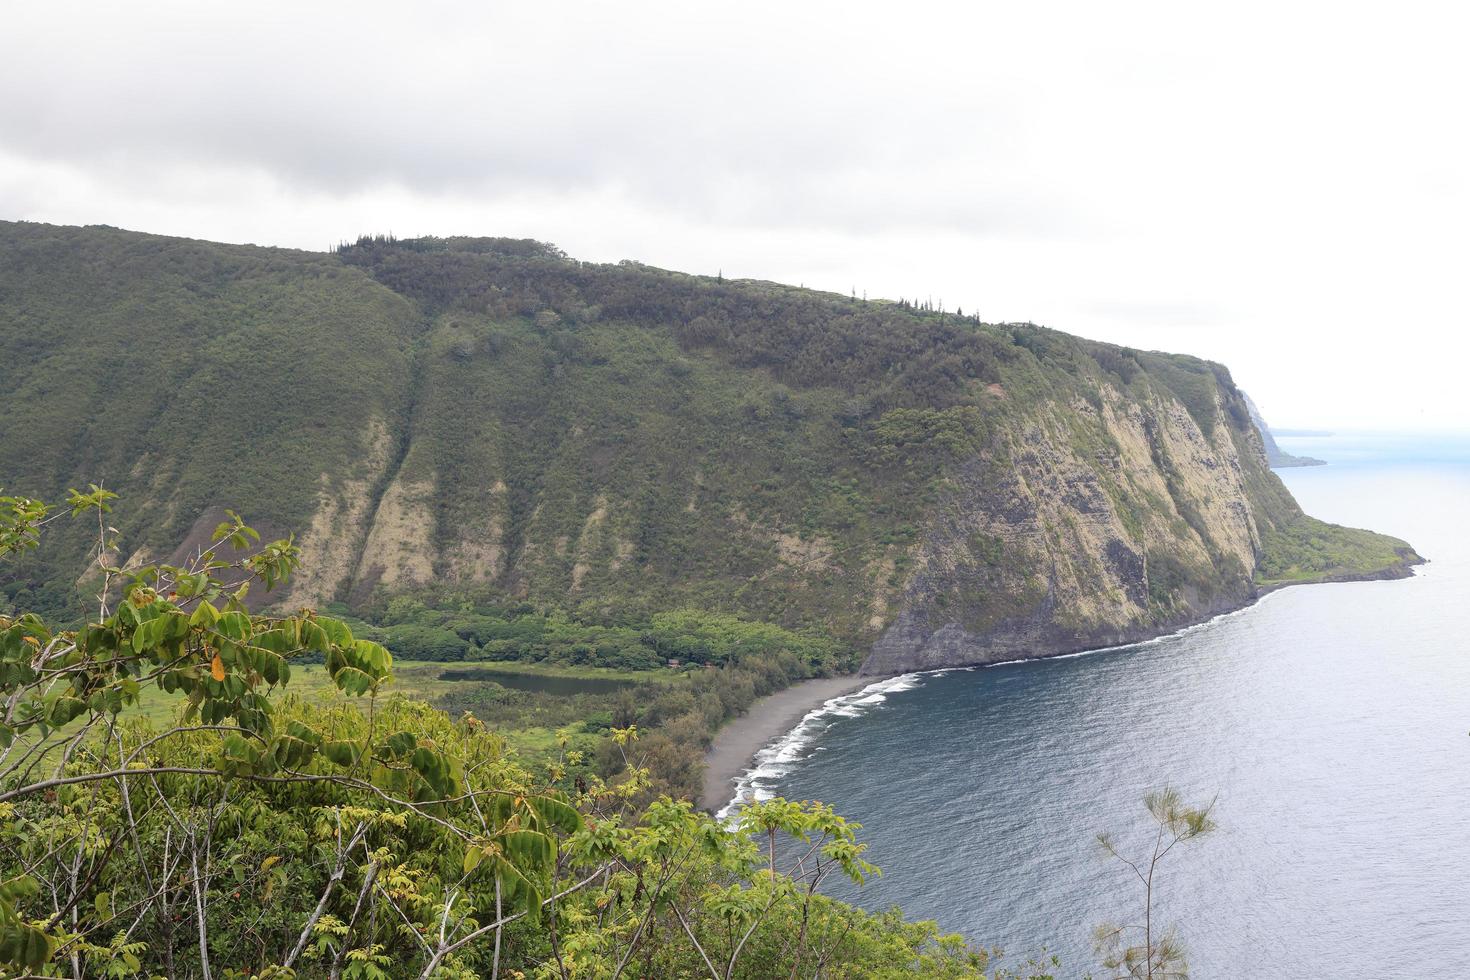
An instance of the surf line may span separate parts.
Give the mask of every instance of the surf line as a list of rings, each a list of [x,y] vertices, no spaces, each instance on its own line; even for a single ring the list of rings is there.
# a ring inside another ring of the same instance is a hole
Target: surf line
[[[755,754],[752,765],[736,778],[731,799],[715,813],[716,820],[729,821],[747,804],[772,798],[774,794],[763,784],[787,774],[795,764],[803,760],[803,751],[839,717],[858,717],[887,700],[889,695],[919,687],[925,679],[959,671],[970,671],[1045,660],[1061,660],[1148,647],[1195,633],[1226,619],[1244,614],[1278,593],[1274,591],[1258,596],[1253,602],[1164,634],[1140,641],[1042,657],[1019,658],[991,663],[916,671],[878,680],[857,691],[828,699],[807,713],[793,729],[775,738]]]

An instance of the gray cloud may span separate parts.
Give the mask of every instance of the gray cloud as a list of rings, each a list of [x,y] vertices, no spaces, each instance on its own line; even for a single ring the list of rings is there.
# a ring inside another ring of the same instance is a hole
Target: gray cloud
[[[989,229],[1054,226],[1057,207],[996,170],[993,152],[979,158],[966,148],[1008,124],[1005,111],[988,108],[982,92],[936,90],[906,76],[913,62],[875,35],[856,48],[835,31],[812,47],[768,43],[791,19],[787,13],[757,22],[738,14],[710,21],[669,5],[645,17],[621,8],[578,17],[568,8],[543,20],[491,13],[476,18],[429,17],[387,30],[352,6],[333,12],[316,5],[246,20],[241,8],[172,6],[137,14],[137,7],[107,7],[63,24],[43,9],[16,26],[35,43],[14,45],[0,65],[0,88],[28,96],[0,102],[3,149],[38,162],[84,162],[144,191],[163,166],[255,168],[311,193],[345,195],[389,183],[426,194],[616,189],[644,203],[736,222],[845,224],[857,231],[904,225]],[[958,152],[971,160],[963,193],[939,195],[929,173]],[[70,52],[63,71],[53,61],[59,46]],[[894,173],[911,174],[914,180],[894,186]]]
[[[1224,309],[1212,306],[1182,303],[1115,302],[1102,302],[1089,307],[1091,311],[1101,317],[1116,321],[1178,327],[1215,327],[1228,324],[1234,318]]]
[[[997,319],[1026,319],[1139,346],[1183,349],[1228,361],[1284,423],[1348,425],[1412,403],[1449,422],[1470,426],[1451,368],[1468,354],[1457,325],[1470,136],[1453,124],[1470,72],[1456,45],[1468,23],[1459,8],[1409,1],[1389,19],[1339,7],[1246,0],[1223,13],[1160,2],[904,3],[597,4],[303,3],[138,2],[124,4],[12,3],[0,45],[0,217],[117,224],[202,237],[319,247],[363,231],[534,235],[593,259],[625,258],[890,295],[936,295]],[[1388,325],[1444,356],[1427,365],[1342,343]],[[1384,402],[1370,405],[1352,391],[1381,390]]]

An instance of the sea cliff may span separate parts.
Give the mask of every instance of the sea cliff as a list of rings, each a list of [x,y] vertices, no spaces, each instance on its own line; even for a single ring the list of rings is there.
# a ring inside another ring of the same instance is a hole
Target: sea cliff
[[[592,624],[633,624],[665,610],[699,610],[821,635],[842,644],[846,664],[873,674],[1060,652],[1147,637],[1234,607],[1276,583],[1402,573],[1415,558],[1405,542],[1312,521],[1271,471],[1245,398],[1221,364],[1093,342],[1027,323],[1000,323],[906,299],[873,301],[770,283],[573,260],[545,243],[504,239],[365,239],[326,254],[226,245],[111,230],[0,222],[0,413],[0,486],[50,500],[94,481],[121,494],[114,553],[124,564],[191,553],[230,507],[270,534],[297,533],[303,565],[285,587],[251,595],[256,606],[381,609],[400,594],[470,606],[559,610]],[[0,569],[3,599],[38,610],[75,611],[93,558],[85,529],[60,529],[46,553]]]

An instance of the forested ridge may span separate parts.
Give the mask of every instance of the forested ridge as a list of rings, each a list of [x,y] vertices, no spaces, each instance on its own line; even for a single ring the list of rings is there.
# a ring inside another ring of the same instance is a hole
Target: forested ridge
[[[1245,403],[1223,367],[1188,357],[1131,351],[1024,324],[999,325],[905,301],[866,300],[766,283],[679,274],[631,263],[583,264],[540,242],[501,239],[363,239],[329,254],[222,245],[107,229],[0,224],[1,487],[46,498],[95,481],[130,500],[119,520],[119,561],[182,557],[232,507],[270,534],[296,532],[306,557],[291,589],[272,596],[286,606],[338,603],[378,616],[393,595],[550,610],[597,625],[624,625],[683,608],[823,632],[860,652],[908,606],[982,632],[1029,612],[1023,594],[1048,575],[1046,554],[1085,547],[1056,528],[1045,541],[1011,542],[1003,496],[1042,492],[1004,483],[1044,442],[1094,472],[1061,475],[1064,459],[1037,460],[1046,478],[1065,478],[1083,521],[1100,505],[1117,515],[1108,532],[1149,574],[1119,573],[1148,592],[1125,615],[1150,626],[1198,613],[1189,595],[1243,594],[1262,558],[1301,577],[1371,572],[1395,563],[1400,542],[1371,538],[1367,558],[1335,567],[1333,555],[1267,554],[1268,532],[1300,527],[1302,514],[1263,462]],[[73,530],[49,552],[0,572],[0,603],[75,616],[88,542]],[[918,578],[953,506],[993,512],[969,520],[941,610]],[[1250,512],[1243,561],[1226,554],[1207,497],[1229,492]],[[1195,488],[1171,428],[1202,441],[1199,464],[1239,467],[1232,484]],[[1129,436],[1147,437],[1145,483],[1126,471]],[[978,465],[981,499],[954,501],[967,469]]]

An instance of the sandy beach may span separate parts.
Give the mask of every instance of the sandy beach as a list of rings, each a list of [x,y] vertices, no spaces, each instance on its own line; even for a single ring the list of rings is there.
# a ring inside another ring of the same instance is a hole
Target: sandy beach
[[[793,729],[807,713],[832,698],[858,690],[882,678],[845,676],[807,680],[758,700],[743,714],[731,720],[718,731],[706,758],[707,767],[699,807],[712,812],[724,806],[733,797],[735,781],[749,768],[756,753],[772,741]]]

